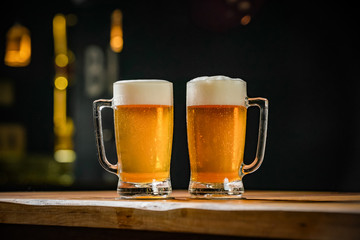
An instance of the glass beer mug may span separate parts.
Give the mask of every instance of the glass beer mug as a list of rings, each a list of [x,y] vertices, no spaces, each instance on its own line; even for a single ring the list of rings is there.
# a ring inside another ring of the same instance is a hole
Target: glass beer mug
[[[192,198],[240,198],[244,191],[242,177],[257,170],[263,161],[264,156],[267,131],[268,113],[268,100],[264,98],[247,98],[246,82],[240,79],[234,79],[223,76],[214,76],[212,77],[200,77],[192,80],[187,83],[187,124],[188,144],[191,172],[191,177],[189,187],[189,191]],[[245,139],[247,108],[252,106],[256,106],[260,108],[260,114],[258,142],[255,160],[251,164],[247,165],[243,163]]]
[[[98,151],[99,161],[102,167],[109,172],[115,174],[119,177],[117,191],[121,198],[166,198],[172,191],[170,179],[170,164],[173,133],[173,87],[172,83],[164,80],[128,80],[126,81],[118,81],[113,84],[113,99],[107,100],[102,99],[94,101],[93,106],[94,121]],[[112,108],[114,112],[114,122],[115,138],[118,162],[115,166],[107,160],[104,147],[101,114],[102,108]]]

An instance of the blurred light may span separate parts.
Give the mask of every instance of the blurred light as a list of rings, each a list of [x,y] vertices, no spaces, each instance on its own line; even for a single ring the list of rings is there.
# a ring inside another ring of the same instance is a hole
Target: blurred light
[[[67,78],[66,78],[62,76],[56,78],[54,83],[56,88],[60,90],[63,90],[67,88],[68,84],[68,82]]]
[[[123,47],[123,38],[122,19],[122,12],[118,9],[117,9],[113,11],[111,18],[111,27],[110,40],[110,44],[111,48],[113,51],[118,53],[122,51]]]
[[[73,176],[72,176],[68,174],[64,174],[60,176],[59,179],[60,184],[64,186],[68,186],[72,184],[74,181],[74,180]]]
[[[250,20],[251,22],[251,16],[249,15],[244,15],[246,16],[242,17],[241,22],[242,25],[246,25],[249,24]]]
[[[68,61],[68,56],[67,56],[64,54],[60,54],[56,56],[55,61],[56,65],[60,67],[64,67],[68,64],[69,60]]]
[[[78,21],[78,19],[76,15],[74,14],[68,14],[66,17],[66,22],[68,26],[72,26],[71,27],[76,25]]]
[[[15,98],[14,83],[15,82],[7,80],[3,81],[3,79],[0,79],[0,106],[11,106],[14,102]]]
[[[113,51],[116,52],[121,52],[121,51],[123,47],[123,41],[122,37],[118,36],[114,36],[116,37],[111,38],[111,42],[110,43]]]
[[[6,35],[7,39],[5,56],[4,60],[6,65],[13,67],[22,67],[26,66],[30,63],[31,55],[31,41],[30,34],[29,30],[25,27],[19,24],[16,24],[10,28]]]
[[[66,129],[65,130],[66,122],[66,91],[57,89],[55,86],[54,91],[54,130],[57,135],[61,135]]]
[[[66,89],[68,86],[68,73],[65,68],[69,63],[69,62],[74,60],[73,54],[68,55],[71,51],[68,50],[67,46],[66,23],[67,21],[64,15],[58,13],[53,19],[53,29],[55,60],[55,64],[61,68],[55,68],[55,76],[57,76],[54,81],[54,123],[55,145],[54,147],[55,151],[55,159],[59,162],[71,162],[75,160],[75,153],[72,149],[74,148],[73,143],[74,124],[71,118],[67,117],[67,93]],[[73,16],[67,15],[68,19],[72,21]]]
[[[68,50],[68,57],[67,55],[68,59],[68,63],[70,64],[74,62],[75,60],[75,54],[70,50]]]
[[[84,69],[85,91],[87,96],[91,98],[100,97],[101,94],[103,94],[107,80],[105,79],[107,78],[105,70],[105,59],[103,50],[99,46],[95,45],[90,45],[86,47],[84,57]],[[118,54],[111,51],[116,55]]]
[[[54,81],[54,126],[55,142],[54,146],[55,152],[54,156],[56,161],[70,163],[75,161],[76,155],[73,150],[74,146],[72,137],[74,133],[74,124],[71,118],[67,116],[67,93],[66,89],[68,86],[68,70],[65,68],[69,63],[74,61],[74,55],[67,47],[66,23],[69,21],[69,25],[76,24],[77,19],[75,15],[67,15],[67,19],[63,14],[57,14],[53,19],[53,29],[55,60],[55,64],[60,68],[55,68],[55,76],[57,76]],[[63,183],[71,183],[72,179],[71,176],[64,175]]]
[[[110,141],[112,139],[113,135],[111,130],[109,129],[103,129],[103,137],[104,141]]]
[[[63,14],[57,14],[53,19],[53,29],[54,43],[55,55],[63,54],[66,55],[67,53],[67,49],[66,30],[66,20]]]
[[[74,131],[74,125],[73,120],[69,117],[65,117],[62,119],[56,119],[58,120],[62,120],[57,122],[54,129],[55,137],[55,145],[54,147],[55,151],[60,150],[72,150],[74,149],[74,145],[72,137],[73,137]],[[59,107],[58,110],[62,110]],[[61,116],[59,115],[59,117],[63,117]],[[61,114],[61,112],[58,113]],[[66,91],[61,91],[64,92]]]
[[[55,78],[54,84],[55,88],[54,91],[54,131],[56,135],[63,135],[66,130],[66,92],[65,90],[68,84],[68,79],[64,76],[60,76]],[[55,62],[56,65],[62,65],[68,60],[67,55],[67,50],[66,27],[66,20],[63,14],[57,14],[53,19],[53,34],[54,40]],[[55,69],[57,74],[65,74],[63,73],[59,73],[60,69]]]
[[[250,2],[246,1],[241,1],[243,2],[239,2],[237,6],[238,6],[238,10],[242,11],[246,11],[249,10],[251,5]]]
[[[60,163],[69,163],[74,162],[76,158],[76,154],[75,151],[71,150],[57,150],[56,152],[55,150],[54,156],[55,160]]]

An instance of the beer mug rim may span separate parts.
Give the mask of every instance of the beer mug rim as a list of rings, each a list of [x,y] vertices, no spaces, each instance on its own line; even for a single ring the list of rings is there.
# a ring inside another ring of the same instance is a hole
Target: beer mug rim
[[[216,75],[214,76],[203,76],[195,78],[191,80],[186,84],[190,84],[195,83],[202,81],[237,81],[242,83],[246,85],[246,81],[240,78],[233,78],[222,75]]]
[[[130,80],[121,80],[114,82],[114,85],[120,84],[137,83],[148,83],[155,84],[157,83],[162,84],[166,83],[167,84],[172,84],[172,82],[166,80],[158,79],[134,79]]]
[[[246,106],[247,92],[247,86],[245,81],[239,78],[231,78],[226,76],[220,75],[215,76],[205,76],[196,78],[192,80],[187,83],[186,100],[186,106],[207,105],[237,105]]]
[[[138,104],[143,105],[166,105],[173,106],[173,83],[166,80],[152,79],[139,79],[137,80],[121,80],[114,83],[113,88],[113,106],[122,105],[134,105]]]

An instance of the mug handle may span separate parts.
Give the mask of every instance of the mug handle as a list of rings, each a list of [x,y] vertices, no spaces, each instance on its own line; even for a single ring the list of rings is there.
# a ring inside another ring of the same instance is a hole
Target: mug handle
[[[93,102],[93,114],[94,122],[95,134],[98,152],[98,157],[100,165],[107,171],[116,175],[117,175],[118,170],[118,166],[112,164],[107,160],[105,150],[103,138],[102,119],[101,110],[104,108],[112,108],[112,100],[100,99]]]
[[[257,145],[256,156],[253,162],[249,165],[243,164],[241,168],[242,176],[246,175],[247,174],[255,172],[260,166],[262,164],[265,152],[266,139],[267,135],[268,115],[268,100],[265,98],[256,97],[258,98],[248,98],[247,101],[247,106],[251,107],[256,106],[260,109],[259,127],[258,140]]]

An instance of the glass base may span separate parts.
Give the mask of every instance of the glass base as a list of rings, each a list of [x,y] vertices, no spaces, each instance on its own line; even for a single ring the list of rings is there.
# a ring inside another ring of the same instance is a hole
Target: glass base
[[[238,181],[219,183],[204,183],[192,181],[190,181],[189,188],[189,193],[191,194],[191,198],[210,199],[237,199],[242,198],[242,195],[244,192],[243,182],[240,180],[236,180]]]
[[[150,183],[140,183],[124,182],[120,180],[119,181],[118,185],[117,190],[118,195],[120,196],[119,199],[165,199],[169,197],[169,195],[172,191],[172,189],[170,179],[163,181],[154,181]]]

